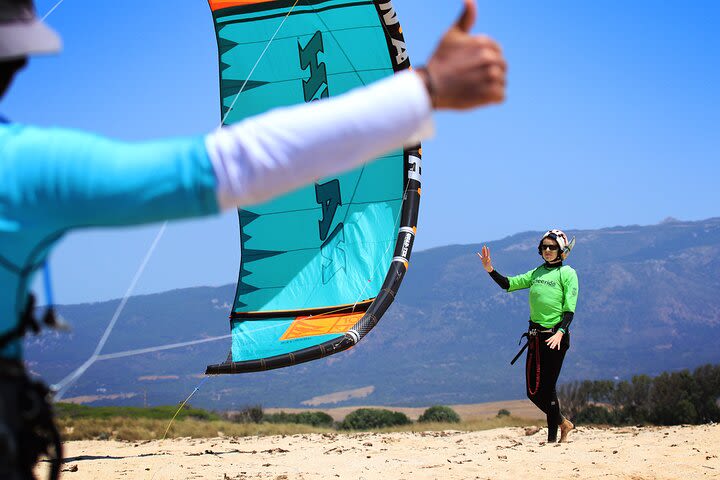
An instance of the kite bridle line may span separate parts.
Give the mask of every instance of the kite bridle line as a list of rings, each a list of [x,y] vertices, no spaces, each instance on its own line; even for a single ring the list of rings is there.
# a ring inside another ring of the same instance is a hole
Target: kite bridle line
[[[193,395],[199,390],[202,385],[210,376],[205,375],[191,393],[180,405],[178,409],[171,419],[167,427],[161,440],[165,440],[170,429],[175,419],[179,413],[184,407]]]
[[[225,115],[223,116],[219,129],[223,126],[228,116],[232,110],[240,95],[244,90],[246,86],[260,62],[265,55],[268,49],[284,25],[287,19],[298,4],[299,0],[295,0],[288,13],[284,16],[282,21],[268,42],[258,58],[238,92],[235,96]]]
[[[84,374],[87,369],[96,361],[109,337],[130,296],[134,290],[157,246],[167,227],[167,221],[162,225],[131,282],[124,296],[117,307],[111,320],[96,347],[92,355],[78,368],[69,375],[59,382],[51,387],[51,388],[57,392],[55,397],[56,401],[61,400],[71,385]]]
[[[61,4],[65,1],[63,0],[59,0],[40,20],[44,22]]]

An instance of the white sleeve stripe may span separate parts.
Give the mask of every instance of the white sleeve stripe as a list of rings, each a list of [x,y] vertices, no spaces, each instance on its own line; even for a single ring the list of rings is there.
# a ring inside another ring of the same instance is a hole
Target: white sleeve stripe
[[[431,102],[421,78],[413,72],[403,72],[364,88],[358,89],[336,98],[275,110],[217,130],[206,137],[206,146],[217,179],[219,204],[223,209],[261,202],[309,183],[319,178],[336,174],[354,168],[395,148],[416,143],[431,136],[434,131]]]

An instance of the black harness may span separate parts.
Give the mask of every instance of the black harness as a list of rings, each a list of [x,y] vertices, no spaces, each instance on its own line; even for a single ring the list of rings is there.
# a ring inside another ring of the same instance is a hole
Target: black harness
[[[53,419],[53,413],[50,401],[50,390],[41,382],[30,379],[21,363],[7,360],[0,360],[0,478],[32,478],[33,469],[41,455],[46,455],[50,463],[49,479],[58,480],[63,456],[62,443]]]
[[[0,350],[2,350],[11,343],[24,337],[26,333],[31,332],[36,335],[41,331],[41,324],[35,316],[35,310],[36,300],[34,294],[29,294],[27,303],[22,315],[20,321],[16,327],[0,336]],[[50,328],[56,329],[60,326],[53,307],[49,305],[44,314],[41,323]]]
[[[541,364],[540,359],[540,348],[541,334],[552,334],[556,332],[558,328],[546,329],[541,330],[537,328],[537,324],[531,323],[530,329],[521,336],[519,343],[521,343],[523,338],[527,338],[526,342],[509,364],[513,365],[527,348],[528,350],[528,360],[526,366],[526,377],[529,395],[535,395],[539,389],[540,385]],[[535,384],[533,389],[530,384],[530,375],[534,365],[535,373]]]
[[[32,478],[32,471],[40,456],[45,454],[51,463],[49,479],[58,480],[63,456],[60,436],[54,422],[50,390],[44,383],[30,379],[22,363],[18,361],[0,359],[0,478]],[[29,295],[28,301],[18,326],[0,337],[0,350],[22,337],[30,331],[37,335],[41,327],[34,314],[36,300],[33,295]],[[57,324],[53,308],[47,308],[41,323],[54,328]]]

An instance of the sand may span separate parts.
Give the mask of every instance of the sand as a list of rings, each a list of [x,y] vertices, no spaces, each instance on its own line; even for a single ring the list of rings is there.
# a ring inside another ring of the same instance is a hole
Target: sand
[[[703,479],[720,478],[720,424],[699,426],[611,428],[607,429],[580,427],[575,430],[566,444],[545,444],[546,429],[528,436],[524,428],[507,428],[475,432],[457,432],[322,434],[264,437],[196,439],[180,439],[144,442],[88,441],[67,442],[63,479],[217,479],[221,480],[268,479],[276,480],[313,479],[394,480],[409,479],[618,479],[639,480],[662,479]],[[38,474],[47,467],[40,466]]]

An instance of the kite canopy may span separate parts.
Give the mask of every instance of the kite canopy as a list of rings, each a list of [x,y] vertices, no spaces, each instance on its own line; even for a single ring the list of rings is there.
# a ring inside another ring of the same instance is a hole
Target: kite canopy
[[[394,151],[354,171],[322,180],[264,204],[238,211],[241,234],[241,263],[237,289],[230,318],[232,337],[231,353],[225,363],[208,366],[206,374],[238,373],[274,369],[316,359],[351,348],[375,326],[392,302],[406,272],[415,235],[420,194],[420,146]],[[271,109],[335,96],[411,67],[397,16],[390,1],[350,0],[264,0],[258,1],[210,0],[219,49],[221,105],[225,125]]]

